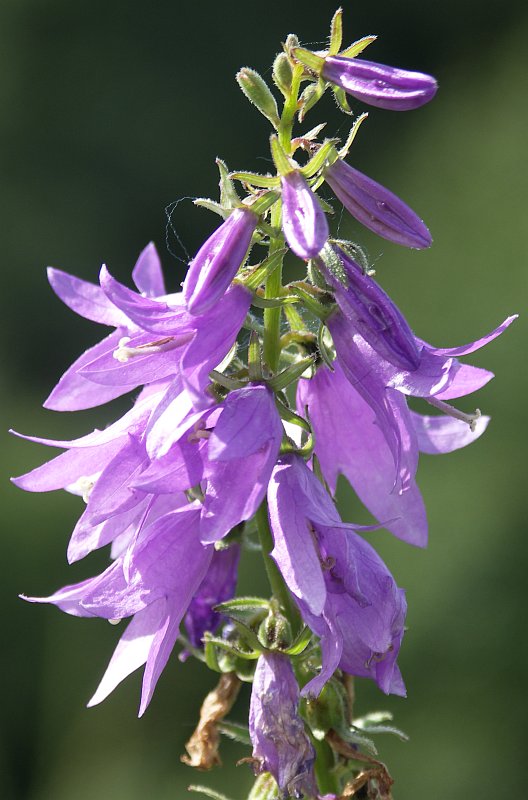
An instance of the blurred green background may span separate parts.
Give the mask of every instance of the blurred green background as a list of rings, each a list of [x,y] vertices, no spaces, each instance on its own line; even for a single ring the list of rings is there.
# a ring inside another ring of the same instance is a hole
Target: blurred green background
[[[181,280],[184,253],[172,233],[166,242],[164,206],[183,197],[216,196],[215,155],[223,156],[231,168],[264,170],[268,168],[267,123],[241,96],[233,77],[239,66],[251,65],[266,75],[280,41],[292,30],[307,44],[324,42],[335,5],[327,0],[260,4],[121,0],[2,0],[0,7],[0,142],[3,261],[3,427],[62,438],[105,426],[127,402],[70,416],[43,411],[39,406],[66,366],[102,333],[94,325],[75,317],[51,294],[43,269],[50,264],[94,281],[103,260],[124,281],[144,244],[156,240],[173,290]],[[412,741],[380,741],[381,751],[396,779],[395,797],[404,800],[483,800],[523,796],[527,655],[525,490],[526,454],[526,317],[471,361],[495,371],[498,378],[462,407],[480,407],[494,418],[486,436],[471,448],[442,458],[422,457],[418,476],[430,516],[430,547],[425,551],[412,550],[382,531],[371,535],[409,597],[409,629],[400,659],[409,699],[386,698],[366,681],[358,683],[358,711],[388,707]],[[341,222],[340,232],[366,244],[380,280],[393,295],[420,336],[443,347],[477,339],[512,312],[525,312],[527,294],[527,14],[521,0],[501,6],[491,0],[345,3],[346,40],[374,32],[381,36],[367,56],[381,62],[433,72],[441,87],[434,104],[407,115],[373,110],[353,149],[352,163],[402,195],[428,222],[436,242],[428,253],[409,252],[371,236],[354,223]],[[44,594],[98,572],[108,556],[100,553],[68,568],[64,548],[80,510],[79,499],[65,494],[29,495],[7,484],[7,475],[26,471],[49,457],[46,449],[5,437],[3,444],[2,686],[0,746],[0,796],[9,800],[138,800],[181,800],[189,782],[205,782],[240,800],[252,782],[248,766],[233,767],[246,752],[226,743],[224,771],[196,776],[178,761],[212,677],[200,664],[171,659],[145,718],[135,719],[141,676],[129,678],[101,707],[85,710],[119,634],[103,621],[78,621],[50,607],[26,606],[17,593]],[[178,205],[172,222],[190,254],[218,222],[188,201]],[[314,124],[328,117],[327,133],[345,135],[348,123],[326,99],[311,115]],[[242,591],[267,591],[256,557],[249,556],[241,580]],[[346,518],[362,521],[362,512],[343,486]],[[233,714],[242,720],[247,709],[247,691]]]

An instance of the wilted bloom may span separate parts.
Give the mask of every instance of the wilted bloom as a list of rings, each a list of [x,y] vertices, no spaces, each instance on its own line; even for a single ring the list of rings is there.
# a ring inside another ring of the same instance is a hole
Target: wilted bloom
[[[339,86],[352,96],[370,105],[389,110],[403,111],[418,108],[431,100],[437,92],[437,83],[432,76],[417,72],[404,70],[361,59],[338,56],[329,56],[325,58],[321,76],[326,80]]]
[[[249,729],[253,747],[253,757],[258,764],[257,772],[270,772],[278,784],[282,797],[302,798],[306,794],[312,798],[316,793],[313,771],[315,752],[306,732],[298,710],[300,696],[299,689],[289,658],[281,653],[268,653],[260,654],[254,676],[249,715]]]
[[[354,675],[373,678],[385,693],[405,694],[405,689],[396,661],[403,635],[406,604],[403,591],[397,587],[388,569],[372,547],[356,533],[357,528],[342,522],[332,500],[318,480],[298,456],[287,456],[280,459],[273,473],[268,493],[269,513],[274,542],[272,555],[299,607],[304,621],[321,640],[322,670],[302,689],[302,694],[318,694],[337,668]]]
[[[382,237],[395,243],[412,248],[421,249],[429,247],[432,241],[429,231],[424,223],[400,198],[377,182],[350,166],[343,159],[339,159],[324,170],[324,178],[348,212],[366,227]]]
[[[295,170],[288,173],[281,178],[282,190],[282,226],[288,244],[296,255],[305,260],[315,257],[324,245],[329,235],[328,225],[325,214],[313,192],[300,172]]]
[[[183,286],[183,294],[189,311],[193,314],[202,314],[212,307],[221,297],[227,289],[245,258],[259,217],[248,208],[241,207],[234,210],[219,228],[207,239],[191,262]]]

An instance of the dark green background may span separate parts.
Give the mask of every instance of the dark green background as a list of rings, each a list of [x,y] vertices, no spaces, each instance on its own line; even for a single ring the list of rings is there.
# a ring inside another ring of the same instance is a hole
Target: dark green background
[[[45,413],[39,405],[67,365],[103,332],[65,309],[46,285],[47,263],[95,281],[102,260],[125,281],[139,251],[152,238],[158,244],[172,289],[182,280],[182,265],[166,248],[164,206],[182,197],[216,195],[215,156],[221,155],[232,168],[267,170],[267,122],[243,99],[233,79],[238,67],[249,64],[266,74],[281,39],[293,29],[306,44],[324,42],[334,3],[190,3],[126,0],[2,0],[0,7],[0,137],[3,294],[3,427],[63,438],[100,427],[118,414],[123,403],[75,415]],[[479,406],[494,419],[485,437],[469,449],[441,458],[422,457],[418,476],[429,510],[432,543],[426,551],[413,550],[382,531],[372,535],[409,599],[409,628],[400,661],[408,687],[408,700],[385,698],[368,681],[358,683],[358,712],[389,707],[412,740],[379,742],[396,780],[395,796],[401,800],[483,800],[523,796],[527,653],[526,620],[526,319],[521,319],[507,334],[470,360],[497,372],[496,380],[461,407]],[[345,5],[346,39],[374,32],[381,36],[367,57],[436,74],[441,88],[433,104],[410,114],[373,110],[352,151],[351,162],[404,197],[427,220],[436,242],[428,253],[409,252],[371,236],[354,223],[342,222],[341,232],[366,244],[382,284],[392,292],[420,336],[443,347],[476,339],[512,312],[526,312],[527,112],[526,15],[521,1],[502,6],[490,0],[357,3]],[[24,605],[16,593],[44,594],[94,573],[105,564],[106,553],[69,568],[65,563],[65,545],[81,508],[79,499],[66,494],[28,495],[4,482],[2,549],[2,726],[0,745],[0,796],[9,800],[181,800],[190,781],[205,782],[240,800],[250,784],[249,767],[232,765],[244,752],[227,745],[224,751],[225,769],[213,775],[195,775],[178,761],[211,677],[199,664],[171,659],[145,718],[135,719],[141,676],[129,678],[101,707],[85,710],[120,633],[102,621],[79,621],[50,608]],[[218,221],[187,201],[178,205],[173,224],[191,254]],[[45,449],[6,437],[3,442],[5,474],[20,474],[49,457]],[[329,118],[328,133],[345,135],[347,122],[326,99],[308,118],[308,126]],[[240,579],[244,591],[267,590],[255,556]],[[362,513],[343,489],[347,518],[362,521]],[[248,696],[244,693],[234,716],[244,717]],[[185,255],[171,236],[170,249],[181,258]]]

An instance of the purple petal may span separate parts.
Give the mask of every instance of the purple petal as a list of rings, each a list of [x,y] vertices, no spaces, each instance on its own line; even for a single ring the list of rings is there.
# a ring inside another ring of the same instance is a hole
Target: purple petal
[[[95,407],[116,398],[130,391],[131,386],[110,386],[103,388],[84,377],[81,373],[85,366],[96,359],[102,354],[115,349],[123,335],[123,329],[118,329],[94,346],[86,350],[69,368],[63,375],[44,403],[44,408],[56,411],[75,411]]]
[[[172,295],[164,300],[158,300],[147,298],[127,288],[112,277],[104,264],[100,273],[100,281],[102,289],[107,297],[119,308],[125,313],[127,317],[143,330],[164,335],[192,333],[194,329],[193,317],[188,313],[183,304],[183,296],[179,294]]]
[[[329,233],[328,225],[325,214],[316,197],[299,171],[292,171],[281,178],[283,207],[282,218],[282,226],[288,244],[294,253],[299,257],[306,260],[315,257],[326,243]]]
[[[224,294],[246,257],[259,217],[248,208],[236,208],[224,222],[204,243],[191,263],[183,285],[183,294],[189,310],[192,314],[202,314],[211,308]]]
[[[435,397],[442,400],[446,400],[465,396],[478,390],[488,383],[494,377],[493,373],[487,370],[465,364],[461,364],[455,361],[451,373],[451,379],[447,387],[443,389],[439,392],[435,392]]]
[[[378,183],[352,167],[342,160],[338,160],[324,171],[324,178],[348,212],[366,227],[389,241],[412,248],[421,249],[429,247],[432,241],[429,231],[423,221],[396,195]]]
[[[209,441],[208,454],[209,461],[229,461],[251,455],[264,447],[272,439],[279,449],[283,431],[272,393],[267,387],[258,385],[245,387],[229,393]]]
[[[198,485],[202,479],[203,471],[204,451],[207,447],[207,439],[193,439],[183,437],[180,441],[173,445],[166,456],[157,459],[150,464],[134,482],[133,486],[147,492],[160,493],[170,493],[186,490]]]
[[[275,547],[271,553],[290,591],[298,598],[304,601],[312,613],[318,615],[322,612],[326,597],[326,588],[319,559],[310,530],[307,518],[303,515],[303,505],[306,501],[306,496],[300,493],[295,480],[295,469],[289,460],[281,459],[272,474],[268,491],[269,516]]]
[[[100,287],[68,274],[60,270],[49,267],[47,273],[50,284],[57,295],[68,307],[81,316],[95,322],[113,327],[128,326],[129,320],[105,295]]]
[[[488,334],[474,342],[462,346],[451,348],[435,348],[429,345],[425,345],[431,352],[437,355],[443,355],[451,357],[456,357],[469,354],[481,348],[499,336],[510,326],[512,322],[518,318],[518,315],[511,315],[502,324]]]
[[[111,461],[106,465],[91,491],[87,508],[88,514],[92,520],[93,524],[97,524],[115,515],[128,510],[136,506],[144,499],[145,493],[133,488],[134,481],[149,462],[144,447],[138,442],[136,438],[129,434],[127,443]]]
[[[360,59],[337,56],[327,56],[321,73],[324,79],[339,86],[354,97],[370,105],[389,110],[402,111],[415,109],[430,101],[436,93],[438,86],[433,76],[417,72],[404,70]]]
[[[306,406],[315,433],[316,451],[324,477],[332,492],[336,490],[338,474],[343,473],[363,503],[382,525],[399,538],[417,546],[425,546],[427,539],[427,522],[424,504],[414,479],[417,461],[417,448],[413,427],[409,433],[405,421],[407,417],[404,397],[398,409],[402,414],[397,430],[401,443],[402,459],[408,488],[402,492],[394,491],[395,472],[394,461],[391,449],[381,428],[377,425],[375,412],[366,401],[346,379],[338,363],[333,373],[327,367],[320,367],[312,380],[300,380],[298,387],[298,407],[303,414]]]
[[[474,430],[464,421],[447,416],[426,416],[411,412],[413,426],[417,435],[418,445],[421,452],[432,454],[446,453],[451,452],[469,445],[483,434],[489,423],[491,417],[481,416],[476,420]]]
[[[160,259],[154,243],[150,242],[141,252],[132,272],[132,277],[136,286],[141,293],[147,297],[152,298],[163,296],[166,292]]]
[[[221,615],[213,610],[216,605],[232,598],[235,593],[238,566],[240,555],[240,545],[235,543],[227,548],[218,551],[214,551],[208,571],[191,602],[185,618],[185,625],[191,644],[196,648],[202,647],[202,639],[206,631],[214,633],[221,621]]]

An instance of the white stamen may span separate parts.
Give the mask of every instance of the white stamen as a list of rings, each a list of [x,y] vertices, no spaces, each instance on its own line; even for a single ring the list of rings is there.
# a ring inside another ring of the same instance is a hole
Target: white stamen
[[[449,416],[460,420],[469,425],[471,432],[475,432],[477,421],[482,415],[481,411],[477,408],[474,413],[466,413],[459,410],[449,404],[434,397],[426,398],[427,402],[442,411]]]
[[[161,339],[132,347],[127,346],[131,340],[130,337],[123,337],[119,342],[118,346],[113,353],[113,357],[121,363],[125,363],[136,356],[155,354],[163,351],[168,350],[177,345],[173,343],[175,337],[169,336]]]

